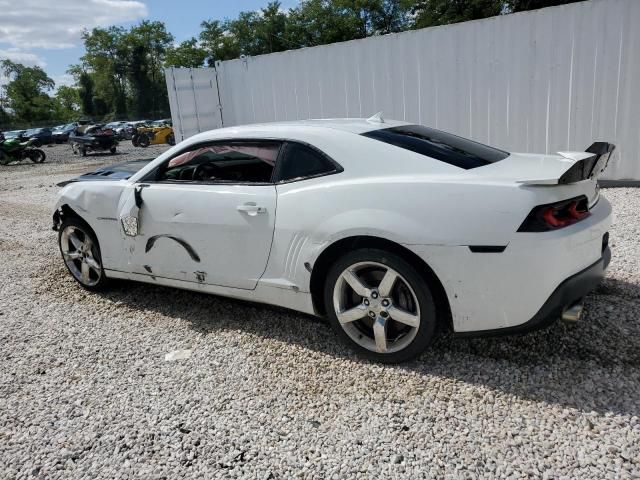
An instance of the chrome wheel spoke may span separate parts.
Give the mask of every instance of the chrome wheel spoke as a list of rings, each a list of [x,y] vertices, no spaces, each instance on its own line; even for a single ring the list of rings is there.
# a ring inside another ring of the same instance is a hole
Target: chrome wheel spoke
[[[367,310],[364,306],[357,306],[350,309],[337,313],[337,316],[340,323],[343,324],[355,321],[364,318]]]
[[[416,328],[419,326],[420,321],[419,316],[400,308],[393,306],[388,309],[388,312],[391,318],[392,319],[403,324]]]
[[[88,284],[90,281],[90,267],[86,260],[82,262],[81,267],[81,279],[83,283]]]
[[[92,247],[93,247],[93,243],[89,237],[88,236],[86,237],[82,247],[84,253],[91,253]]]
[[[85,257],[85,261],[92,270],[93,270],[99,275],[101,271],[101,267],[100,265],[94,258],[90,257]]]
[[[373,328],[374,336],[376,347],[379,352],[383,353],[387,351],[387,319],[382,317],[383,316],[378,315],[374,323]]]
[[[367,297],[371,294],[371,290],[363,284],[359,278],[350,270],[346,270],[342,275],[342,277],[351,287],[355,292],[357,294],[362,297]]]
[[[77,251],[73,251],[75,252],[71,252],[63,253],[64,258],[68,263],[68,261],[72,261],[80,258],[81,257],[81,253]]]
[[[388,269],[385,274],[380,283],[378,287],[378,291],[382,297],[386,297],[390,296],[392,290],[397,278],[398,278],[398,274],[394,271],[392,269]]]
[[[69,233],[68,238],[71,243],[73,246],[77,251],[81,251],[83,248],[83,242],[77,237],[75,229]]]

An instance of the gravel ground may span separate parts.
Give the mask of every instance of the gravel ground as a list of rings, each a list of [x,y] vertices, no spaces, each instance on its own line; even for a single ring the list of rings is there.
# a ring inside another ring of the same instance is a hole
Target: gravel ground
[[[302,478],[640,478],[640,221],[640,189],[607,189],[603,193],[613,202],[617,218],[611,234],[614,257],[605,283],[586,300],[586,319],[577,325],[558,324],[546,331],[515,338],[463,340],[444,337],[420,360],[400,366],[384,366],[362,362],[339,344],[325,322],[284,310],[142,284],[122,282],[106,293],[90,294],[77,287],[63,267],[50,226],[51,205],[59,182],[103,163],[156,155],[164,148],[135,149],[124,143],[118,156],[71,157],[68,145],[46,148],[50,160],[46,164],[0,167],[0,478],[240,478],[263,479]],[[165,354],[180,349],[192,349],[191,358],[165,362]]]

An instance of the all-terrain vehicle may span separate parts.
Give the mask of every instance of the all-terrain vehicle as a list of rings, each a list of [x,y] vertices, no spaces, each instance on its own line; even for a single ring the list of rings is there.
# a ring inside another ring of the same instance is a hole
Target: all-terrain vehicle
[[[143,126],[136,128],[132,137],[132,144],[137,147],[141,147],[145,148],[151,145],[168,144],[172,146],[175,145],[175,138],[173,128],[167,124],[155,125],[152,124],[148,126]]]
[[[102,125],[84,125],[76,128],[69,136],[68,142],[71,144],[74,154],[78,155],[85,156],[90,152],[107,151],[115,155],[118,142],[117,138],[113,130],[106,128]]]

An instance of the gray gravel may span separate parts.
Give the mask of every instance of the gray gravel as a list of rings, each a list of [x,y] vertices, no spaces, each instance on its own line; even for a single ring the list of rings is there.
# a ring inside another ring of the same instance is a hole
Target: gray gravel
[[[48,163],[0,168],[0,478],[240,478],[263,479],[304,478],[640,478],[640,221],[640,190],[610,189],[603,192],[613,202],[617,219],[611,234],[614,257],[605,283],[587,299],[585,320],[575,326],[559,324],[546,331],[517,338],[463,340],[445,337],[418,361],[397,367],[364,363],[338,344],[326,323],[300,314],[205,295],[125,282],[105,293],[89,294],[73,283],[60,260],[49,219],[56,183],[101,164],[158,154],[164,148],[136,149],[123,144],[121,155],[80,158],[69,156],[69,146],[47,147]],[[189,357],[165,362],[165,355],[177,350],[192,350]]]

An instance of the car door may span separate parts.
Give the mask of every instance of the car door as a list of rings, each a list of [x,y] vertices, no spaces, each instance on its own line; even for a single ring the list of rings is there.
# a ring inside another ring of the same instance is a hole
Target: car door
[[[235,141],[201,144],[182,152],[165,162],[141,182],[129,185],[121,203],[120,218],[126,234],[127,250],[127,271],[141,274],[185,281],[253,290],[266,267],[271,247],[276,216],[276,191],[272,179],[273,169],[281,147],[280,141]]]

